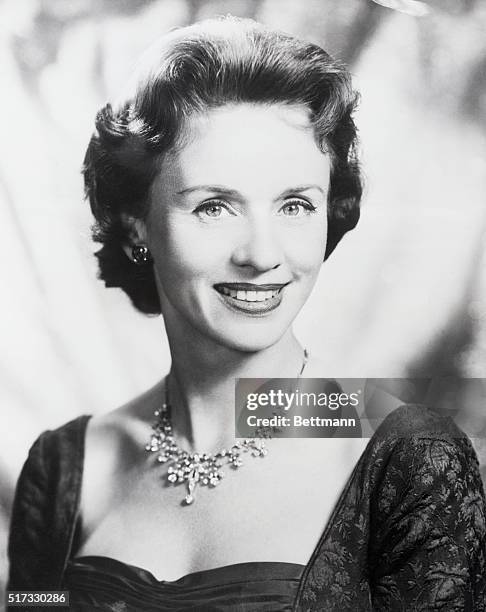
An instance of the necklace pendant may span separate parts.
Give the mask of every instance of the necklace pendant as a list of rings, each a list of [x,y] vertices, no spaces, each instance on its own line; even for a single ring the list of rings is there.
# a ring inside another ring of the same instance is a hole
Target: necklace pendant
[[[187,482],[187,487],[188,493],[185,498],[184,501],[186,505],[191,505],[194,501],[194,497],[193,493],[196,485],[196,481],[194,478],[190,478]]]

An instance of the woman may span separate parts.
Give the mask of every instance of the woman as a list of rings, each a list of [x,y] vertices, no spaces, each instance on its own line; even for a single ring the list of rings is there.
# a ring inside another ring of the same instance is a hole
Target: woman
[[[358,220],[361,186],[356,154],[356,131],[352,117],[356,100],[347,71],[321,49],[249,21],[227,18],[203,22],[171,33],[145,58],[136,81],[119,104],[101,109],[86,156],[84,172],[87,193],[96,222],[94,236],[103,246],[97,255],[105,285],[121,287],[142,313],[163,315],[173,362],[168,376],[144,394],[105,416],[82,416],[55,431],[42,434],[32,448],[18,483],[10,539],[10,589],[69,589],[73,610],[484,610],[486,606],[485,501],[476,457],[468,438],[448,419],[420,406],[403,406],[392,412],[366,446],[364,439],[273,439],[234,446],[234,378],[318,377],[326,374],[295,338],[290,325],[310,294],[322,262]]]

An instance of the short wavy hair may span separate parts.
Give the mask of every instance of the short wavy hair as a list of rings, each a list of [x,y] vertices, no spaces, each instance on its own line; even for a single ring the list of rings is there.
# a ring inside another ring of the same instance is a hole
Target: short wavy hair
[[[103,246],[96,252],[100,277],[107,287],[121,287],[136,308],[145,314],[160,314],[160,305],[154,277],[153,264],[135,265],[126,255],[123,248],[129,241],[128,217],[144,219],[148,211],[148,193],[164,155],[177,145],[188,117],[230,103],[280,104],[304,106],[309,110],[317,145],[331,158],[330,186],[328,200],[328,235],[325,253],[326,260],[345,233],[355,227],[359,219],[362,189],[357,150],[357,131],[353,118],[358,96],[352,87],[350,75],[346,68],[318,46],[266,27],[252,20],[224,17],[204,21],[178,29],[165,36],[145,55],[132,88],[117,106],[107,104],[96,114],[96,130],[89,143],[83,165],[85,192],[94,216],[93,239]]]

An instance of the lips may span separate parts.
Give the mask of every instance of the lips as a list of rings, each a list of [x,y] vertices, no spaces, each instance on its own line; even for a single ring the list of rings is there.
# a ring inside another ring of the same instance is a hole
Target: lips
[[[222,297],[224,302],[234,310],[250,314],[261,315],[271,311],[278,307],[282,299],[282,290],[289,283],[281,284],[264,284],[260,285],[248,283],[220,283],[213,286]]]

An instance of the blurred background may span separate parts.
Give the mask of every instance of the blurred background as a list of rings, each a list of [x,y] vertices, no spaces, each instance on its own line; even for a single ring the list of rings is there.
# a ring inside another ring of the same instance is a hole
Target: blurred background
[[[295,326],[302,343],[326,362],[325,377],[431,377],[449,382],[425,387],[420,393],[449,408],[458,409],[457,420],[473,439],[486,481],[486,355],[486,3],[482,0],[433,0],[426,2],[399,0],[105,0],[0,0],[1,90],[0,197],[2,308],[0,323],[0,585],[5,581],[8,521],[16,479],[31,444],[41,431],[64,423],[78,415],[108,411],[154,384],[168,369],[169,358],[162,320],[137,314],[120,290],[107,290],[96,278],[88,205],[84,203],[80,168],[97,109],[121,87],[139,53],[165,31],[204,17],[227,13],[250,17],[316,42],[349,65],[362,98],[358,117],[366,188],[360,225],[345,238],[322,270],[318,285]],[[467,385],[450,382],[469,378]]]

